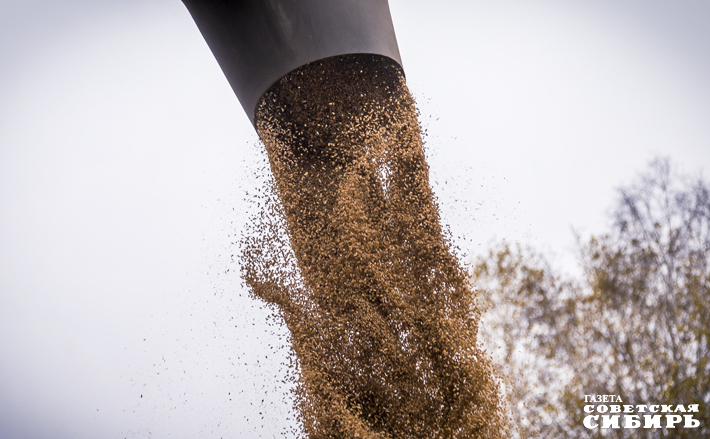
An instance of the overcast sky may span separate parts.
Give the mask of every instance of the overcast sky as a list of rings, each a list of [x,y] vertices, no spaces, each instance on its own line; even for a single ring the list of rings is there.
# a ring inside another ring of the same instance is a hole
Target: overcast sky
[[[264,162],[256,135],[189,15],[179,0],[83,1],[0,0],[0,438],[168,437],[172,438],[269,437],[294,425],[281,364],[285,357],[283,329],[266,323],[267,311],[247,297],[240,284],[237,241],[251,212],[246,193],[264,182],[253,175]],[[710,5],[707,1],[432,1],[393,0],[389,1],[410,89],[418,100],[428,135],[428,153],[443,216],[465,253],[481,253],[494,238],[527,243],[550,253],[560,266],[570,266],[574,227],[583,234],[601,231],[618,186],[628,182],[656,155],[668,155],[686,173],[710,170]]]

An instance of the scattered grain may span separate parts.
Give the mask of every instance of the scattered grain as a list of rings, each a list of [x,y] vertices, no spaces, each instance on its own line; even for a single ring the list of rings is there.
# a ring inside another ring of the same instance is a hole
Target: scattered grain
[[[275,306],[290,331],[295,363],[299,365],[297,410],[309,438],[499,438],[507,436],[508,424],[492,365],[476,342],[479,314],[465,274],[441,229],[438,208],[428,180],[428,171],[415,105],[398,68],[385,58],[368,55],[352,55],[326,59],[300,68],[280,80],[263,97],[257,111],[257,129],[267,151],[279,199],[275,201],[296,260],[290,258],[278,225],[265,218],[256,227],[260,234],[243,240],[243,275],[253,295]]]

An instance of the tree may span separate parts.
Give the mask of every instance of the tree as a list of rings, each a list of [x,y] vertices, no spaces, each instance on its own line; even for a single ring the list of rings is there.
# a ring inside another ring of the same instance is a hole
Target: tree
[[[710,400],[710,187],[702,178],[691,179],[674,173],[668,159],[655,159],[633,185],[620,189],[609,233],[579,241],[579,261],[583,270],[582,278],[567,280],[554,273],[543,257],[528,249],[502,244],[492,250],[488,257],[477,262],[471,278],[480,290],[479,299],[489,310],[481,325],[482,338],[501,363],[509,379],[511,410],[519,419],[521,435],[545,437],[680,437],[710,437],[710,414],[706,407]],[[583,426],[585,394],[613,394],[622,396],[624,404],[700,404],[701,411],[692,415],[701,422],[699,428],[653,429],[588,429]]]

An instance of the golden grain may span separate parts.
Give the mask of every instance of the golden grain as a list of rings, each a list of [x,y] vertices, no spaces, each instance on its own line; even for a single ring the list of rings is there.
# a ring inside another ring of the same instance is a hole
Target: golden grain
[[[473,294],[441,228],[438,209],[429,182],[417,110],[400,71],[388,59],[369,55],[350,55],[318,61],[289,74],[272,87],[262,99],[257,111],[257,129],[266,148],[276,184],[277,203],[295,259],[291,262],[278,226],[264,219],[256,227],[261,236],[243,241],[243,275],[253,295],[275,306],[291,334],[292,354],[301,370],[297,378],[297,410],[309,438],[502,438],[508,434],[508,425],[492,365],[476,341],[479,315]]]

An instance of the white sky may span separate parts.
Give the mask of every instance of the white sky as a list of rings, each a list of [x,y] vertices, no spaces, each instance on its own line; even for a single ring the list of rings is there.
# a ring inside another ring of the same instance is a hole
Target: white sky
[[[238,275],[236,242],[250,212],[245,193],[259,184],[253,174],[263,159],[251,126],[181,1],[0,0],[0,438],[169,437],[173,438],[270,437],[291,425],[287,387],[281,384],[284,354],[279,328],[265,324],[266,311],[245,296]],[[559,264],[569,267],[574,227],[584,233],[602,230],[617,186],[628,181],[656,154],[668,155],[686,172],[708,171],[710,155],[710,3],[703,1],[437,1],[389,0],[409,85],[420,105],[428,139],[432,175],[444,216],[465,253],[479,253],[495,237],[528,243],[556,255]]]

